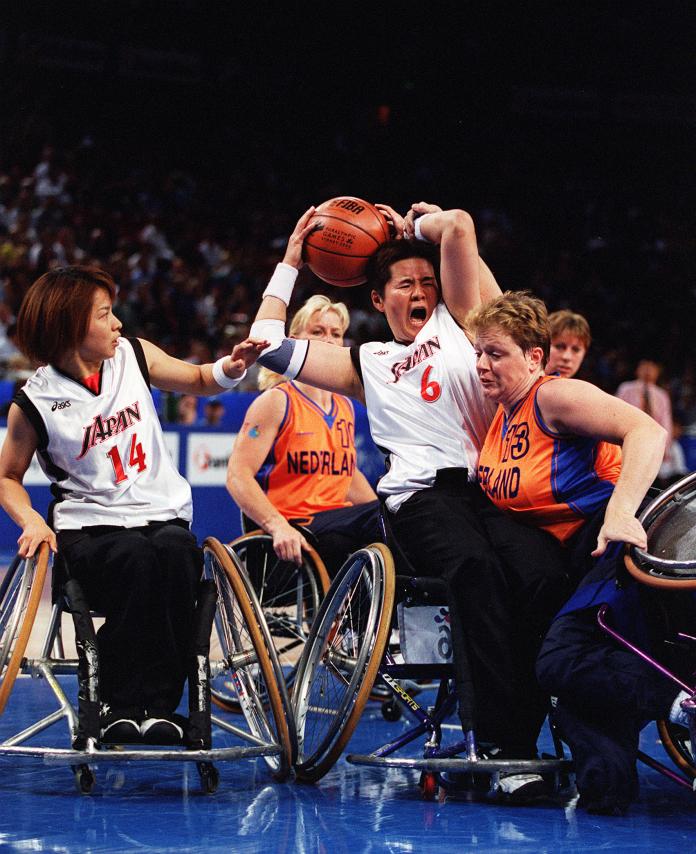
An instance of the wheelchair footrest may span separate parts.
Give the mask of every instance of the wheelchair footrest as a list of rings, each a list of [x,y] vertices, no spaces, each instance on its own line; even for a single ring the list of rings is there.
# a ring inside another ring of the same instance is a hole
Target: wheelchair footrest
[[[125,762],[146,760],[157,761],[212,762],[219,761],[228,761],[281,754],[280,746],[271,745],[222,748],[216,748],[209,750],[163,749],[121,749],[89,751],[81,751],[70,749],[12,746],[0,748],[0,755],[17,755],[42,759],[46,765],[76,765],[83,763],[97,766],[103,764],[116,764]]]
[[[363,765],[375,767],[412,769],[439,772],[447,771],[464,773],[505,774],[542,774],[572,772],[573,765],[571,760],[558,758],[529,760],[471,760],[457,757],[439,758],[427,758],[419,757],[407,758],[390,756],[382,757],[371,754],[348,754],[346,758],[349,763],[356,765]]]

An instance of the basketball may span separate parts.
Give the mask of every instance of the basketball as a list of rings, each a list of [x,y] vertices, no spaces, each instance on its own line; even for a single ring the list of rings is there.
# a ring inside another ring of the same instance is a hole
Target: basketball
[[[390,238],[389,224],[380,211],[370,203],[355,197],[342,196],[331,199],[318,206],[310,222],[316,226],[304,241],[303,259],[317,276],[329,284],[340,287],[350,287],[362,284],[366,281],[365,270],[369,258],[381,244]]]

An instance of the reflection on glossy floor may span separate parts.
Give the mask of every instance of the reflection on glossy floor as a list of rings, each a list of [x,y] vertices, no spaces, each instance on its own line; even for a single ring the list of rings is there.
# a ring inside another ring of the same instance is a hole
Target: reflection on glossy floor
[[[343,759],[317,786],[273,783],[261,759],[219,765],[222,783],[214,796],[201,794],[195,767],[185,763],[132,764],[97,768],[97,785],[91,797],[78,795],[67,767],[46,767],[38,760],[0,758],[0,850],[116,852],[133,851],[330,852],[334,854],[369,852],[450,851],[542,852],[547,851],[691,851],[696,833],[696,798],[648,769],[641,768],[642,798],[624,819],[596,817],[575,811],[573,798],[525,808],[457,801],[425,802],[420,797],[415,773],[350,767]],[[0,720],[0,740],[53,708],[51,694],[43,681],[21,677],[16,684],[7,710]],[[349,747],[352,752],[364,752],[397,733],[402,723],[385,723],[376,704],[370,704]],[[644,732],[642,748],[661,759],[665,758],[652,726]],[[56,743],[66,744],[65,724],[56,727]]]

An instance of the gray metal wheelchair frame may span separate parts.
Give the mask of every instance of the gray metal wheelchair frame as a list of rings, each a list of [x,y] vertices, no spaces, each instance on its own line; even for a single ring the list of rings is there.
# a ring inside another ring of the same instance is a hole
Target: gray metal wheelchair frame
[[[37,658],[25,658],[22,650],[16,652],[22,656],[17,673],[46,680],[58,704],[57,709],[24,729],[0,742],[0,755],[39,758],[47,765],[69,765],[73,770],[79,790],[84,793],[90,792],[95,779],[89,766],[137,761],[165,761],[196,762],[204,791],[213,792],[217,787],[217,772],[212,764],[216,761],[232,761],[263,756],[277,764],[275,776],[279,779],[286,777],[289,770],[291,744],[287,725],[276,740],[267,739],[211,714],[210,720],[217,728],[246,742],[246,746],[222,747],[207,749],[186,749],[185,745],[162,749],[157,747],[118,749],[100,747],[93,738],[88,738],[84,750],[26,745],[28,741],[61,720],[66,721],[71,739],[78,733],[78,712],[57,677],[78,675],[79,659],[65,659],[60,619],[67,610],[62,596],[53,605],[41,653]],[[280,671],[276,661],[271,660],[274,652],[264,636],[263,616],[250,595],[243,609],[254,616],[257,625],[252,627],[246,622],[255,649],[229,654],[225,658],[209,662],[211,679],[227,670],[243,692],[249,689],[249,679],[241,687],[236,672],[243,668],[255,668],[276,679]],[[14,655],[13,647],[27,617],[33,622],[35,617],[35,613],[0,614],[0,666],[0,676],[6,677],[8,664]],[[210,538],[203,543],[207,554],[213,550],[211,561],[206,560],[206,573],[220,573],[220,569],[210,567],[216,560],[221,567],[227,552],[216,540]],[[16,558],[9,571],[26,573],[37,560],[36,556],[16,564]],[[230,586],[229,573],[240,575],[241,570],[232,557],[227,556],[229,567],[225,568],[226,582]],[[278,685],[278,693],[287,718],[287,698],[284,685]],[[31,584],[44,584],[45,576],[39,580],[32,579]],[[3,584],[0,604],[6,599]],[[218,577],[215,584],[226,583]],[[261,705],[257,699],[257,716]],[[30,638],[28,630],[24,643]]]

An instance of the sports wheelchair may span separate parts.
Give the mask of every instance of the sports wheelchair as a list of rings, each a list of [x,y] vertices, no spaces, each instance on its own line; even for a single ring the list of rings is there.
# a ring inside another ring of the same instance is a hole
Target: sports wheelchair
[[[19,673],[46,680],[59,706],[56,710],[0,743],[0,755],[40,757],[45,764],[70,765],[79,791],[89,795],[96,781],[91,766],[140,760],[195,761],[204,792],[216,792],[220,776],[213,762],[263,756],[273,776],[280,781],[289,775],[295,747],[294,725],[280,665],[257,598],[236,556],[212,537],[203,542],[204,570],[197,601],[193,643],[188,664],[188,731],[185,742],[170,749],[149,748],[121,749],[99,743],[98,659],[94,624],[78,583],[54,578],[53,606],[39,658],[25,658],[25,652],[36,617],[50,561],[49,548],[44,542],[33,559],[15,557],[0,583],[0,715],[4,711]],[[246,729],[210,714],[211,688],[220,682],[244,715]],[[39,746],[33,738],[64,718],[72,747]],[[70,613],[74,622],[77,659],[67,659],[64,652],[62,614]],[[76,675],[78,686],[77,708],[67,697],[63,675]],[[213,734],[218,742],[227,734],[244,746],[213,746]]]
[[[396,738],[365,755],[348,754],[348,763],[421,770],[421,789],[425,797],[446,793],[449,774],[469,775],[472,786],[497,789],[501,774],[528,773],[549,775],[561,786],[561,777],[570,772],[571,764],[563,755],[561,743],[556,739],[557,756],[534,760],[502,760],[480,758],[473,728],[455,743],[443,744],[443,724],[456,708],[452,664],[445,661],[423,663],[397,660],[408,656],[403,643],[398,651],[393,641],[395,611],[401,621],[407,608],[436,606],[444,627],[444,585],[438,579],[396,575],[392,552],[384,544],[373,544],[351,555],[334,580],[312,628],[298,668],[292,704],[297,729],[298,753],[295,767],[297,779],[313,783],[329,771],[349,741],[377,678],[389,687],[396,703],[415,724]],[[412,681],[436,681],[437,691],[434,707],[425,710],[413,697]],[[427,736],[421,758],[399,757],[394,754],[422,736]],[[450,645],[446,630],[440,640],[441,647]]]
[[[231,557],[240,563],[255,594],[289,691],[293,688],[298,661],[321,602],[329,588],[330,581],[325,565],[316,550],[316,541],[313,534],[305,528],[298,526],[310,545],[309,551],[303,551],[301,565],[282,560],[274,553],[272,537],[259,529],[255,529],[249,519],[242,514],[243,535],[225,546]],[[231,712],[241,711],[235,692],[230,693],[222,680],[216,680],[213,686],[212,700],[219,707]]]
[[[648,535],[648,550],[632,547],[626,551],[624,562],[629,573],[640,583],[667,594],[688,593],[696,600],[696,473],[691,473],[667,488],[646,506],[639,518]],[[611,626],[611,610],[605,605],[600,608],[597,618],[599,625],[614,641],[642,659],[674,682],[677,689],[681,688],[692,695],[696,694],[696,625],[677,625],[667,609],[663,608],[664,639],[659,649],[648,653],[629,641]],[[681,773],[677,774],[653,758],[639,751],[639,759],[683,787],[696,790],[696,745],[691,744],[688,730],[668,720],[658,720],[657,727],[664,748]],[[663,606],[670,601],[663,596]]]

